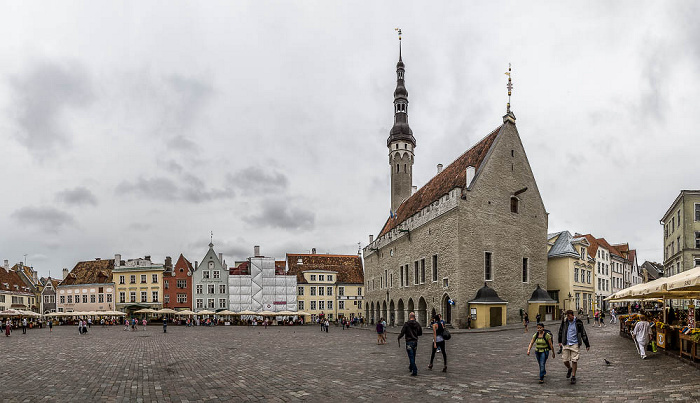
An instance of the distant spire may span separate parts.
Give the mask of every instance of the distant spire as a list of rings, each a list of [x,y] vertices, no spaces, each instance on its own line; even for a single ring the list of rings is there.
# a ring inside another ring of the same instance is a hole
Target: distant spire
[[[213,231],[211,231],[210,234],[210,242],[209,247],[212,248],[213,246]]]
[[[395,28],[395,31],[397,31],[399,40],[399,51],[400,49],[399,56],[399,61],[402,61],[402,54],[401,49],[402,51],[401,44],[401,39],[402,32],[400,28]]]

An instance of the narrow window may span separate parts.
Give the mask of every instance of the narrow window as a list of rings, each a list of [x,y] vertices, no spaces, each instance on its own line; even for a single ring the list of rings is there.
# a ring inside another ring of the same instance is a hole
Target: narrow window
[[[530,280],[529,279],[528,258],[523,258],[522,263],[522,282],[526,283]]]
[[[405,273],[405,277],[404,275],[405,281],[405,285],[408,286],[409,286],[409,266],[407,263],[404,267]]]
[[[421,283],[425,283],[425,259],[421,259],[420,263],[421,275]]]
[[[419,263],[420,262],[416,261],[414,263],[414,284],[419,284]]]
[[[438,264],[438,255],[433,255],[432,258],[432,281],[435,282],[438,280],[438,272],[437,268]]]
[[[407,173],[407,164],[404,164],[404,173]]]
[[[484,259],[484,272],[485,280],[490,282],[493,278],[492,273],[492,253],[490,252],[485,252]]]
[[[700,221],[700,203],[696,203],[695,205],[694,203],[695,213],[695,222]]]
[[[400,171],[400,166],[398,163],[396,166],[396,172],[399,173]]]
[[[510,198],[510,204],[511,212],[514,213],[518,213],[519,211],[519,205],[518,207],[519,202],[518,198],[514,196]]]

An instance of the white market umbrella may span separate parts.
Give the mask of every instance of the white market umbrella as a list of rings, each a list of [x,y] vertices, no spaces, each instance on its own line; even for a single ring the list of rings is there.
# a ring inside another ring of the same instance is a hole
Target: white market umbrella
[[[259,315],[259,313],[253,311],[247,310],[243,310],[245,311],[238,312],[238,315]]]
[[[153,313],[164,314],[177,314],[178,312],[172,309],[168,308],[164,308],[156,311],[153,311]]]
[[[184,310],[180,311],[177,311],[177,315],[185,315],[187,316],[196,315],[196,313],[190,310]]]
[[[202,315],[213,315],[217,313],[207,310],[203,310],[198,312],[195,314]]]

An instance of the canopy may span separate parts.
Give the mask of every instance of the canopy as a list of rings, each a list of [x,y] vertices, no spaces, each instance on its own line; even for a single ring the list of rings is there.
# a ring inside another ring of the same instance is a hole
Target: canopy
[[[229,310],[223,310],[215,313],[217,314],[215,315],[227,316],[234,315],[238,315],[238,314]]]
[[[196,312],[196,314],[201,315],[213,315],[216,313],[208,310],[201,310],[203,311]]]
[[[687,299],[700,297],[700,267],[683,272],[670,277],[663,277],[647,283],[638,284],[619,291],[604,299],[608,301],[619,302],[625,300],[639,300],[653,298],[667,298]]]
[[[311,314],[307,312],[300,311],[295,313],[297,314],[295,315],[304,316],[311,316]]]
[[[263,311],[259,313],[258,314],[258,315],[263,316],[276,316],[279,314],[271,311]]]
[[[258,315],[258,313],[253,311],[247,310],[245,310],[237,313],[240,315]]]
[[[696,268],[680,273],[677,275],[668,278],[667,288],[670,290],[685,291],[700,291],[700,267],[696,267]]]
[[[295,316],[299,313],[290,311],[284,310],[286,311],[283,311],[277,312],[277,315],[280,316]]]
[[[179,315],[185,315],[189,316],[197,314],[196,313],[190,310],[183,310],[181,311],[177,311],[176,314]]]
[[[165,314],[177,314],[178,312],[172,309],[168,308],[164,308],[156,311],[154,311],[154,313]]]
[[[0,312],[0,316],[19,316],[22,314],[21,311],[13,309],[9,309]]]
[[[136,313],[160,313],[160,312],[150,308],[145,308],[141,309],[133,312]]]

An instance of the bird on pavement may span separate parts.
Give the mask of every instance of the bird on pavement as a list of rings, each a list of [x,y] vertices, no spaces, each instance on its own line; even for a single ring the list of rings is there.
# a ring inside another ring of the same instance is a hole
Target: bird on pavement
[[[607,366],[611,365],[611,362],[604,358],[604,361]]]

